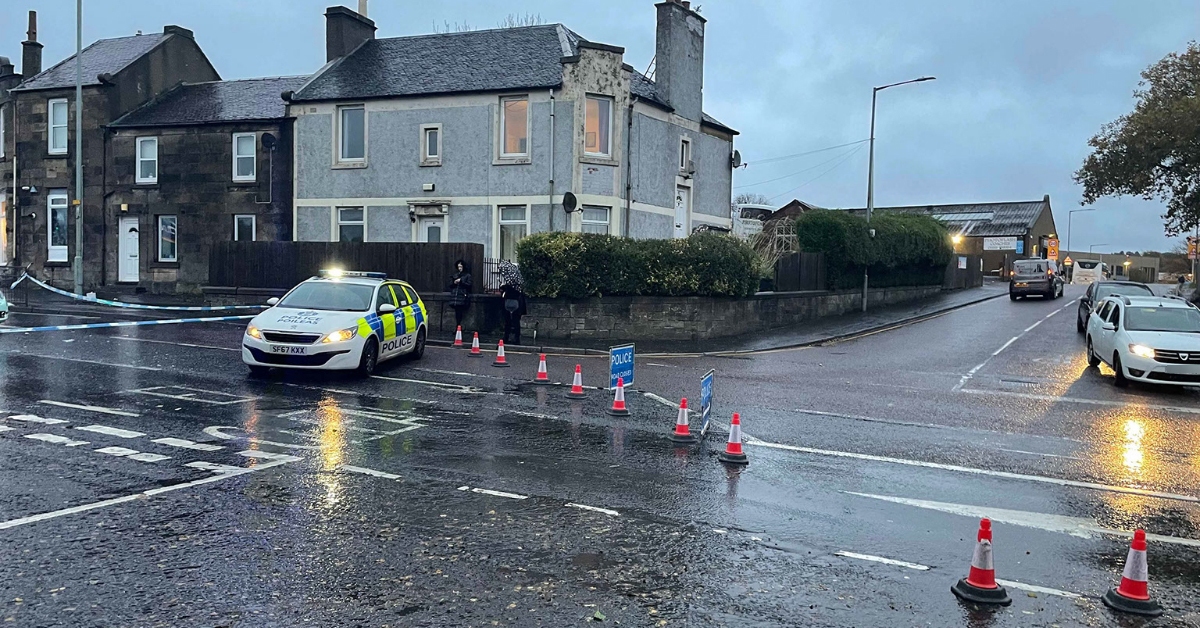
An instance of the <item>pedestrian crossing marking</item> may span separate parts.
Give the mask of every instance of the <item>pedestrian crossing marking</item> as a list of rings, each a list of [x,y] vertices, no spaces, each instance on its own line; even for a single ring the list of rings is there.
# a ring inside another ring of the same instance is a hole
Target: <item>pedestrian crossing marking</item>
[[[86,431],[118,437],[127,439],[145,436],[146,434],[139,432],[95,424],[93,425],[78,427],[75,429]]]
[[[61,444],[69,447],[73,447],[90,444],[86,441],[81,441],[72,439],[59,435],[39,433],[25,435],[25,438],[56,444]]]

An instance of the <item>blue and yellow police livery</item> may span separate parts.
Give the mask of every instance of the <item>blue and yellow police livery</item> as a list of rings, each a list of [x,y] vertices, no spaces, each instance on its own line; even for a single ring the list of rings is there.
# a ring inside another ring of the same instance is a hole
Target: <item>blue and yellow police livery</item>
[[[307,369],[356,370],[365,375],[371,375],[379,362],[403,355],[419,358],[423,355],[427,336],[427,309],[417,293],[407,282],[389,279],[382,273],[329,270],[296,286],[281,299],[272,299],[268,302],[272,307],[255,317],[249,324],[243,337],[242,358],[253,374],[265,374],[271,367]]]

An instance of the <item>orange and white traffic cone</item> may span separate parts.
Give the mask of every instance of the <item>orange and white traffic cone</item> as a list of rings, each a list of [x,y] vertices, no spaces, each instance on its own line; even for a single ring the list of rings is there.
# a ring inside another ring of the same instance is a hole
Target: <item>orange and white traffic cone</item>
[[[471,357],[482,357],[482,354],[479,343],[479,337],[478,332],[474,332],[470,354]]]
[[[668,437],[671,441],[682,444],[688,444],[697,442],[696,437],[690,433],[689,425],[687,399],[683,398],[680,403],[677,419],[673,433]]]
[[[1148,587],[1148,570],[1147,547],[1144,530],[1138,529],[1135,533],[1127,557],[1121,581],[1118,587],[1109,590],[1102,598],[1103,603],[1112,609],[1128,613],[1159,617],[1163,611],[1159,604],[1150,597]]]
[[[718,459],[722,462],[741,465],[748,464],[748,458],[744,453],[742,447],[742,440],[740,416],[738,413],[734,413],[732,417],[729,436],[726,450],[718,455]]]
[[[457,326],[453,346],[459,348],[463,347],[462,332],[461,326]]]
[[[960,580],[950,590],[964,601],[982,604],[1010,605],[1012,601],[1004,588],[996,583],[992,554],[992,532],[990,519],[982,518],[977,536],[977,543],[973,554],[968,577]]]
[[[630,414],[626,406],[624,394],[624,384],[623,377],[619,377],[617,383],[615,390],[613,405],[605,412],[612,416],[629,416]]]
[[[586,397],[582,386],[581,365],[577,364],[575,371],[572,385],[570,391],[566,393],[566,397],[572,399],[582,399]]]
[[[504,347],[504,341],[500,340],[498,344],[496,356],[492,366],[497,367],[508,367],[511,365],[507,364]]]
[[[535,379],[536,382],[543,383],[548,383],[550,380],[548,376],[546,360],[546,354],[539,354],[539,364],[537,373]]]

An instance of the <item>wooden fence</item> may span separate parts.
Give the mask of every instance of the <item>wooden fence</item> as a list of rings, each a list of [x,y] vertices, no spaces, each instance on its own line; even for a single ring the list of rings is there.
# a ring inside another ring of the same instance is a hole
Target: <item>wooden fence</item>
[[[779,259],[775,267],[775,291],[781,292],[794,291],[823,290],[827,288],[827,277],[824,253],[805,253],[791,253]]]
[[[446,292],[456,260],[463,259],[471,268],[473,273],[482,273],[484,269],[484,246],[476,243],[316,242],[270,241],[266,242],[228,242],[214,243],[209,260],[209,286],[287,289],[318,273],[321,269],[334,267],[351,270],[386,272],[389,277],[406,280],[420,292]]]

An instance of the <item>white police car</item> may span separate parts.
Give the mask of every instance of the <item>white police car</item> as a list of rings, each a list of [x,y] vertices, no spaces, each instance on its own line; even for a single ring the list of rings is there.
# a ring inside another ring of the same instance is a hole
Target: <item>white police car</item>
[[[271,307],[251,320],[243,337],[242,358],[254,375],[264,374],[272,367],[306,369],[356,370],[363,375],[371,375],[379,362],[403,355],[419,358],[423,355],[427,336],[427,311],[417,292],[406,282],[388,279],[384,273],[329,270],[298,284],[281,299],[268,300]]]

